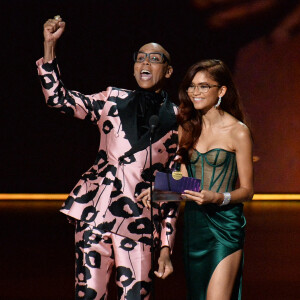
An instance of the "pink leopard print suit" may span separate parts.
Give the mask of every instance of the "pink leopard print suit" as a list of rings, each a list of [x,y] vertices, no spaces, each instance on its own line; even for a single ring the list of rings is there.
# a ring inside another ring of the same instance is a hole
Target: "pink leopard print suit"
[[[105,243],[115,240],[110,237],[104,238],[108,233],[122,237],[127,258],[130,251],[123,240],[141,243],[144,250],[148,249],[145,257],[150,261],[149,248],[151,241],[151,232],[150,211],[143,206],[142,202],[136,200],[136,195],[149,186],[150,178],[154,179],[149,168],[149,133],[143,135],[139,140],[135,140],[132,131],[133,125],[131,120],[133,112],[130,105],[134,91],[110,87],[105,91],[90,95],[84,95],[76,91],[66,90],[60,78],[60,74],[56,59],[45,64],[41,58],[37,61],[38,71],[47,105],[75,117],[89,121],[98,127],[100,134],[100,144],[96,159],[92,167],[80,177],[81,178],[68,197],[61,210],[65,214],[78,221],[76,226],[77,238],[81,235],[80,241],[85,241],[85,231],[94,238],[88,245],[80,248],[90,248],[90,244],[95,244],[95,231],[101,234],[97,237]],[[177,147],[176,106],[166,98],[159,110],[159,125],[153,138],[152,155],[152,161],[155,171],[164,169],[168,166],[174,155]],[[175,225],[177,214],[177,204],[171,203],[164,203],[159,206],[155,204],[154,211],[155,229],[154,234],[156,242],[162,247],[167,246],[173,248],[175,233]],[[97,291],[97,287],[93,287],[94,291],[90,291],[91,295],[96,292],[97,296],[88,298],[81,298],[77,295],[79,299],[106,299],[107,292]],[[129,299],[128,292],[133,284],[129,284],[126,291],[120,292],[120,299]],[[145,271],[149,271],[149,261],[145,266]],[[148,299],[148,293],[141,299]],[[114,257],[114,252],[108,255]],[[135,151],[131,152],[133,146]],[[86,288],[84,294],[88,293]],[[109,246],[114,251],[113,246]],[[122,262],[118,265],[122,266]]]

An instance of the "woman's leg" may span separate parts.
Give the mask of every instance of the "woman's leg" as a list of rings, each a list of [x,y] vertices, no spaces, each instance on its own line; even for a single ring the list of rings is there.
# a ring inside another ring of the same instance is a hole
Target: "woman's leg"
[[[209,283],[207,291],[207,300],[230,300],[233,289],[237,276],[239,270],[242,262],[242,250],[238,250],[224,258],[218,265],[214,271]]]

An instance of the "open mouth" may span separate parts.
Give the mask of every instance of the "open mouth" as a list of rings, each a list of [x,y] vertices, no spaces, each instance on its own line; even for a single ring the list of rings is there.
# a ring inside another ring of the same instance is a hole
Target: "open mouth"
[[[141,79],[146,80],[148,80],[152,78],[152,75],[150,71],[148,70],[143,69],[142,71],[141,69],[140,76],[141,74]]]

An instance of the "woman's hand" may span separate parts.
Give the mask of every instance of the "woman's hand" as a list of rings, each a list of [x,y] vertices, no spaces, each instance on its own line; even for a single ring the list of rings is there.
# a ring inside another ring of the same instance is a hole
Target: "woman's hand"
[[[150,193],[150,188],[149,188],[145,190],[141,193],[141,194],[137,196],[137,200],[142,200],[142,201],[144,205],[147,209],[151,208]]]
[[[55,57],[55,48],[57,40],[60,38],[63,33],[64,32],[66,23],[61,20],[63,19],[59,16],[56,16],[55,18],[47,20],[44,25],[44,32],[43,30],[44,38],[44,63],[46,63],[49,61],[53,60]]]
[[[183,200],[191,200],[195,201],[198,205],[201,205],[210,203],[214,203],[220,205],[222,204],[224,197],[225,196],[221,193],[211,192],[213,191],[201,190],[200,192],[196,192],[188,190],[185,190],[183,194],[181,196]]]

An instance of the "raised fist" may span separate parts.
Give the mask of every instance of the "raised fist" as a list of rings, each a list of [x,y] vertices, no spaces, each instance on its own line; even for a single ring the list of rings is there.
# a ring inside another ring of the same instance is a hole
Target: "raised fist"
[[[54,43],[60,38],[64,31],[66,23],[61,20],[63,19],[59,16],[56,16],[52,19],[47,20],[45,24],[44,25],[44,38],[45,42]]]

